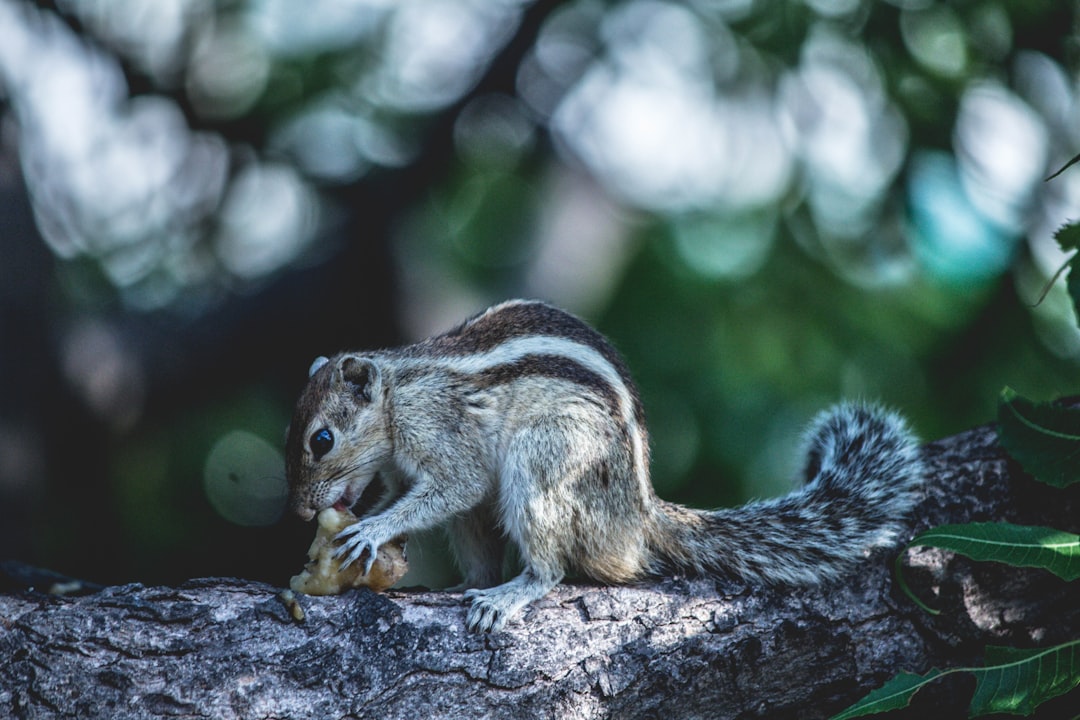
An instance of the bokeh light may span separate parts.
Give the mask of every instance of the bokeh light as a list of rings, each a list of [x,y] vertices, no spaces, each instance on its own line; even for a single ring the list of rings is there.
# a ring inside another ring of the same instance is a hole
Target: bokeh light
[[[260,526],[273,524],[280,518],[284,509],[287,487],[282,471],[283,459],[281,452],[263,439],[245,430],[234,430],[221,437],[213,446],[207,456],[203,479],[206,495],[215,510],[231,522],[246,526]]]

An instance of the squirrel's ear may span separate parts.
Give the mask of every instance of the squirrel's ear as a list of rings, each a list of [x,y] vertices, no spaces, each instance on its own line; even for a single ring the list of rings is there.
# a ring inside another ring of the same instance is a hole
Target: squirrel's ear
[[[349,355],[342,358],[339,362],[335,377],[349,388],[354,396],[365,402],[369,402],[377,395],[381,380],[381,374],[378,366],[372,359]]]
[[[315,373],[329,362],[328,358],[324,356],[320,356],[315,359],[312,363],[308,371],[309,378],[315,374]]]

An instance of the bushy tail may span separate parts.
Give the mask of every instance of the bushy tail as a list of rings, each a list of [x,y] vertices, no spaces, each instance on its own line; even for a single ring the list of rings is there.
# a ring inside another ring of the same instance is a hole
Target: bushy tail
[[[907,515],[915,501],[924,473],[919,446],[901,416],[864,403],[847,403],[822,413],[812,424],[805,439],[807,459],[804,485],[786,496],[715,511],[700,511],[661,501],[651,544],[655,572],[680,572],[727,577],[756,584],[813,584],[839,577],[873,548],[892,546],[901,540]]]

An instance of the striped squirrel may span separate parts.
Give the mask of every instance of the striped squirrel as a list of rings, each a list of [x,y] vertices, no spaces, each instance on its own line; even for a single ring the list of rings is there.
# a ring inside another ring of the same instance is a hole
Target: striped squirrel
[[[625,364],[605,338],[576,317],[542,302],[513,300],[492,307],[448,332],[402,348],[322,357],[313,362],[286,435],[286,466],[292,508],[306,520],[328,506],[352,506],[377,473],[388,488],[371,512],[338,535],[344,565],[364,558],[369,568],[378,547],[397,535],[447,525],[455,558],[464,575],[469,629],[497,631],[531,601],[543,597],[570,572],[613,585],[651,576],[686,572],[766,585],[810,585],[837,578],[873,548],[898,542],[923,473],[919,447],[901,417],[866,404],[842,404],[818,417],[807,434],[805,483],[787,496],[711,512],[688,508],[657,498],[649,478],[649,446],[642,403]],[[500,585],[506,542],[516,545],[524,567],[520,575]]]

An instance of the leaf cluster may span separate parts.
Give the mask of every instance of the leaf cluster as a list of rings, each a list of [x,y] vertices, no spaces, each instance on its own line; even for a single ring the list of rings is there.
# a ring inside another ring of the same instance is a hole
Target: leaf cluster
[[[972,718],[993,713],[1030,714],[1043,702],[1063,694],[1080,685],[1080,638],[1047,648],[1023,649],[987,646],[983,666],[931,670],[923,675],[903,672],[832,719],[843,720],[906,707],[916,692],[938,678],[957,673],[971,673],[977,682],[969,710]],[[1006,387],[999,400],[998,425],[999,441],[1009,454],[1039,481],[1060,488],[1080,482],[1080,409],[1052,403],[1033,403]],[[979,561],[994,561],[1017,567],[1043,568],[1068,582],[1080,578],[1080,535],[1051,528],[991,522],[938,526],[916,536],[907,547],[930,546],[949,550]],[[923,610],[937,614],[913,593],[902,576],[902,552],[896,566],[899,585]]]
[[[969,712],[974,717],[997,713],[1030,715],[1038,705],[1075,687],[1080,668],[1080,638],[1051,648],[1025,650],[1003,647],[987,646],[985,656],[985,665],[981,667],[963,667],[944,670],[932,669],[924,675],[901,673],[838,715],[833,716],[832,720],[843,720],[907,707],[915,692],[938,678],[957,673],[972,673],[977,681]]]
[[[1061,265],[1044,288],[1036,304],[1041,303],[1063,272],[1069,271],[1066,285],[1069,295],[1072,300],[1077,319],[1080,321],[1080,272],[1075,272],[1080,260],[1080,230],[1080,220],[1071,220],[1062,225],[1054,234],[1054,239],[1064,253],[1072,253],[1068,259]],[[1067,169],[1080,161],[1080,154],[1070,160],[1062,167],[1046,179],[1048,181],[1060,175]]]
[[[983,666],[931,670],[923,675],[903,672],[832,719],[843,720],[907,707],[915,693],[930,682],[950,674],[971,673],[977,682],[969,710],[972,718],[993,713],[1031,714],[1041,703],[1080,686],[1080,638],[1053,647],[1030,649],[987,646]],[[999,440],[1006,451],[1037,479],[1060,489],[1080,481],[1080,410],[1051,403],[1035,404],[1006,387],[999,402]],[[1010,523],[973,523],[935,527],[916,536],[907,547],[932,546],[956,552],[978,561],[995,561],[1018,567],[1044,568],[1066,581],[1080,579],[1080,535],[1045,527],[1023,526]],[[902,588],[923,610],[937,614],[914,594],[903,579],[901,563],[903,552],[897,560],[897,577]]]
[[[970,673],[976,678],[975,692],[969,707],[970,716],[977,717],[997,713],[1031,715],[1040,704],[1080,686],[1080,638],[1047,648],[1023,649],[987,646],[982,667],[935,668],[924,674],[901,673],[831,719],[843,720],[907,707],[916,692],[938,678],[957,673]],[[998,435],[1001,446],[1025,471],[1043,483],[1061,489],[1080,482],[1080,409],[1057,403],[1034,403],[1006,387],[1000,395],[998,407]],[[904,550],[919,546],[931,546],[949,550],[977,560],[1005,563],[1012,566],[1042,568],[1069,582],[1080,578],[1080,535],[1045,527],[1025,526],[1002,522],[947,525],[933,528],[916,536]],[[1075,272],[1080,256],[1080,221],[1068,222],[1054,234],[1063,251],[1073,253],[1052,278],[1042,297],[1062,273],[1068,270],[1067,288],[1080,320],[1080,272]],[[896,562],[897,583],[912,600],[928,613],[939,614],[917,597],[903,579],[902,552]],[[1080,154],[1047,179],[1052,179],[1080,160]]]

